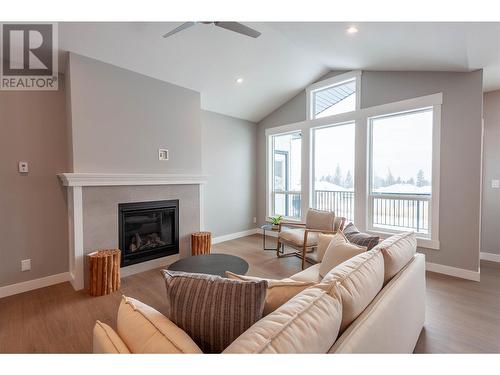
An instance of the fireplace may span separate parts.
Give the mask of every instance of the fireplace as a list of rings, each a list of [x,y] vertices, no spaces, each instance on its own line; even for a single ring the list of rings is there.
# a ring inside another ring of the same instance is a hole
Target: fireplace
[[[162,257],[179,253],[179,200],[165,200],[160,201],[129,203],[122,203],[118,205],[119,213],[119,247],[122,251],[121,264],[121,268],[134,264]]]

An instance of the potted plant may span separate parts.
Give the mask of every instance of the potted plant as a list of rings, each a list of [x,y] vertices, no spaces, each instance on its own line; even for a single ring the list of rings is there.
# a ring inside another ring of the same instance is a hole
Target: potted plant
[[[277,230],[279,227],[280,222],[283,220],[283,216],[279,215],[278,216],[270,217],[269,216],[269,221],[270,221],[273,227],[273,230]]]

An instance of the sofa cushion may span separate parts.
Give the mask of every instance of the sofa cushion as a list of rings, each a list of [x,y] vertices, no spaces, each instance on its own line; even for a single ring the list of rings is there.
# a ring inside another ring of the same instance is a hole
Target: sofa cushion
[[[223,353],[294,353],[326,353],[334,343],[338,335],[342,312],[342,305],[335,285],[333,283],[327,291],[316,287],[308,288],[297,295],[273,312],[257,322],[240,336],[227,349]]]
[[[383,255],[384,261],[384,283],[386,283],[400,271],[408,262],[412,260],[416,252],[417,244],[415,235],[412,231],[391,236],[380,243],[376,248],[380,249]]]
[[[303,290],[316,284],[317,283],[311,282],[298,281],[288,278],[279,280],[273,279],[267,279],[256,277],[235,274],[226,270],[226,276],[231,279],[246,281],[259,281],[263,280],[267,281],[267,287],[266,300],[263,313],[264,316],[272,312]]]
[[[322,284],[333,284],[338,283],[340,293],[343,307],[343,313],[340,331],[343,332],[363,311],[372,301],[382,288],[384,280],[384,259],[382,253],[377,249],[362,253],[332,269],[321,281]]]
[[[303,246],[304,238],[304,234],[305,230],[301,228],[288,228],[283,226],[279,234],[280,238],[297,246]],[[318,241],[318,233],[310,232],[307,239],[307,246],[313,246],[317,245]]]
[[[177,272],[163,270],[166,287],[167,305],[166,316],[187,333],[198,345],[204,353],[219,353],[227,347],[230,343],[262,317],[267,289],[267,281],[247,281],[233,280],[211,275]]]
[[[290,275],[290,279],[297,281],[309,282],[318,283],[320,282],[322,278],[319,274],[319,269],[321,265],[321,264],[318,263],[307,268],[291,276]]]
[[[332,238],[326,250],[324,255],[319,269],[319,273],[322,278],[331,270],[336,266],[353,257],[361,253],[366,252],[366,247],[362,247],[354,244],[349,243],[342,233],[338,231]]]
[[[372,236],[366,233],[361,233],[352,222],[346,225],[343,231],[344,235],[345,235],[349,242],[362,246],[365,246],[369,251],[373,248],[379,243],[380,237],[378,236]]]
[[[106,353],[111,354],[129,354],[130,352],[125,344],[118,335],[111,327],[104,323],[97,321],[94,327],[93,334],[93,353],[96,354]]]
[[[139,301],[129,297],[124,296],[119,307],[117,321],[117,329],[118,333],[132,353],[201,353],[200,349],[190,337],[181,329],[166,317],[156,310],[149,306]]]

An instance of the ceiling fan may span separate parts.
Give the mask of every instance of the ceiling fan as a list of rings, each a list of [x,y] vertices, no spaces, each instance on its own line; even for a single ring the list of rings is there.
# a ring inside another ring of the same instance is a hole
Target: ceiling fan
[[[165,38],[169,37],[183,30],[193,26],[197,24],[211,24],[234,32],[254,38],[260,37],[261,33],[255,30],[240,23],[236,22],[186,22],[169,32],[163,35],[164,39]]]

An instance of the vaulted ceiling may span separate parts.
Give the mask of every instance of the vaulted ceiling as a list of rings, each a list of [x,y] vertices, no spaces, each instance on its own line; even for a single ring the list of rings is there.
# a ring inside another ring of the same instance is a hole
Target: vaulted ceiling
[[[181,23],[59,23],[59,46],[62,51],[71,51],[201,92],[203,109],[257,122],[330,70],[346,70],[469,71],[484,68],[484,91],[500,89],[500,23],[357,23],[358,33],[347,34],[348,23],[244,23],[262,33],[256,40],[210,25],[198,24],[166,39],[161,36]],[[237,78],[244,78],[240,84],[236,82]]]

